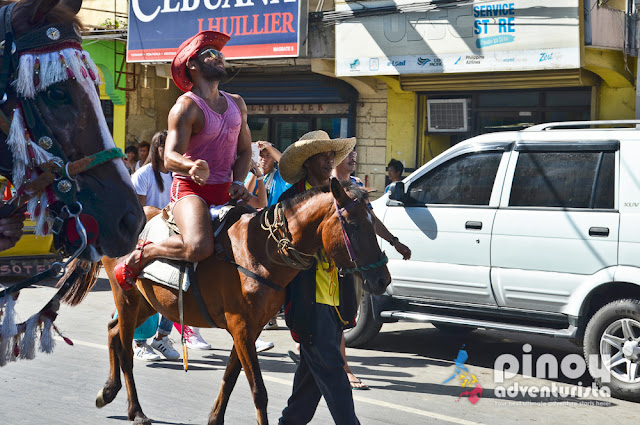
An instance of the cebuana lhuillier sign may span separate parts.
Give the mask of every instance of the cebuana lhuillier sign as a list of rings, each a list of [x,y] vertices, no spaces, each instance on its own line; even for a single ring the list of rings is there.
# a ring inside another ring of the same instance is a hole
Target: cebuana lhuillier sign
[[[300,0],[130,0],[127,54],[127,62],[164,62],[172,60],[179,45],[187,39],[202,30],[215,30],[232,36],[224,51],[226,58],[298,57],[299,43]]]

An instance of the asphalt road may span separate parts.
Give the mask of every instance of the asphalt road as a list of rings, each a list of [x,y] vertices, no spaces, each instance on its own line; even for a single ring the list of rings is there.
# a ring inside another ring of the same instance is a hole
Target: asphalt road
[[[534,361],[541,354],[552,353],[559,361],[571,354],[580,354],[580,349],[566,341],[501,332],[478,330],[465,336],[447,335],[428,324],[405,323],[385,324],[380,334],[367,349],[348,349],[347,354],[352,369],[372,390],[354,392],[356,411],[362,425],[419,424],[556,424],[577,423],[581,425],[626,424],[637,422],[640,418],[638,404],[584,393],[592,382],[586,375],[576,379],[561,376],[555,379],[526,378],[520,374],[501,385],[507,387],[562,387],[581,391],[583,396],[541,398],[531,394],[500,397],[495,390],[502,384],[494,383],[494,363],[501,354],[511,354],[523,360],[523,344],[531,343]],[[126,425],[127,402],[124,387],[111,404],[101,409],[95,407],[95,397],[108,376],[108,354],[106,344],[106,325],[114,305],[107,281],[102,278],[83,303],[73,309],[64,305],[55,324],[75,343],[72,347],[57,339],[55,353],[48,355],[40,353],[31,361],[21,360],[0,368],[0,424],[83,424]],[[181,361],[149,363],[135,362],[134,374],[143,411],[158,424],[205,424],[218,391],[232,341],[225,331],[217,329],[202,329],[202,336],[215,347],[210,351],[189,351],[189,371],[184,373]],[[276,348],[260,355],[260,363],[269,396],[269,421],[275,425],[290,393],[295,366],[286,353],[295,346],[280,318],[280,329],[262,332],[262,338],[275,342]],[[226,424],[256,424],[255,411],[246,380],[242,374],[231,397],[226,417]],[[49,284],[21,291],[18,312],[22,321],[42,306],[54,292]],[[463,388],[465,375],[459,375],[442,385],[456,370],[454,360],[463,346],[469,356],[464,365],[477,382]],[[321,401],[312,424],[333,424],[327,406]],[[476,404],[460,394],[478,385],[482,386],[482,394]],[[176,341],[180,338],[175,331],[172,336]]]

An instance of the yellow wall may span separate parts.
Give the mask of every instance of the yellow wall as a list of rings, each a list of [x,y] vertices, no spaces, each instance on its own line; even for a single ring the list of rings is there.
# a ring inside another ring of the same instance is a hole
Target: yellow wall
[[[113,136],[116,146],[120,148],[124,151],[126,142],[126,105],[114,105],[113,112]]]
[[[594,119],[604,120],[613,119],[635,119],[635,81],[636,63],[635,59],[626,58],[622,52],[606,49],[585,47],[584,67],[601,78],[601,82],[596,88],[596,107]]]
[[[386,156],[385,164],[389,162],[392,158],[399,160],[408,168],[416,168],[416,107],[417,97],[414,92],[406,92],[398,93],[391,89],[388,91],[387,108],[387,133]]]

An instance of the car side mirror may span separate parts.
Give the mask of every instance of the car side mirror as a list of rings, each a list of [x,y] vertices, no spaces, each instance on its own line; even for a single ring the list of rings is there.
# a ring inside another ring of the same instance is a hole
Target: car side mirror
[[[405,190],[404,183],[401,181],[397,181],[399,182],[394,182],[390,184],[389,190],[390,194],[389,195],[389,199],[395,201],[402,202],[405,196]]]

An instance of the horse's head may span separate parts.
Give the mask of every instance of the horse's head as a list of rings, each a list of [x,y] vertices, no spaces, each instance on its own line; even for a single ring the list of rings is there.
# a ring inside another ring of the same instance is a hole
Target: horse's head
[[[144,214],[134,191],[125,165],[114,150],[115,145],[101,108],[97,87],[100,78],[98,70],[87,53],[81,49],[80,25],[75,15],[80,9],[82,0],[21,0],[16,3],[11,12],[11,21],[18,52],[12,55],[15,79],[6,87],[8,99],[1,107],[4,114],[12,119],[9,137],[0,134],[0,144],[7,143],[13,153],[12,181],[18,188],[41,172],[32,165],[54,160],[61,163],[63,171],[47,192],[34,203],[31,210],[37,212],[61,199],[71,210],[80,202],[83,212],[93,217],[99,225],[99,236],[94,246],[98,253],[113,257],[125,254],[133,249],[144,222]],[[7,60],[5,49],[0,49],[0,56],[4,53],[3,61]],[[9,36],[5,27],[4,34],[0,33],[0,38]],[[66,164],[74,164],[65,171]]]
[[[352,185],[348,187],[348,194],[337,179],[331,179],[330,187],[335,201],[330,217],[326,220],[322,232],[323,245],[325,250],[341,269],[359,273],[364,281],[364,289],[376,295],[382,294],[387,286],[392,280],[386,265],[386,256],[382,253],[376,240],[375,223],[375,218],[369,207],[367,191]]]

